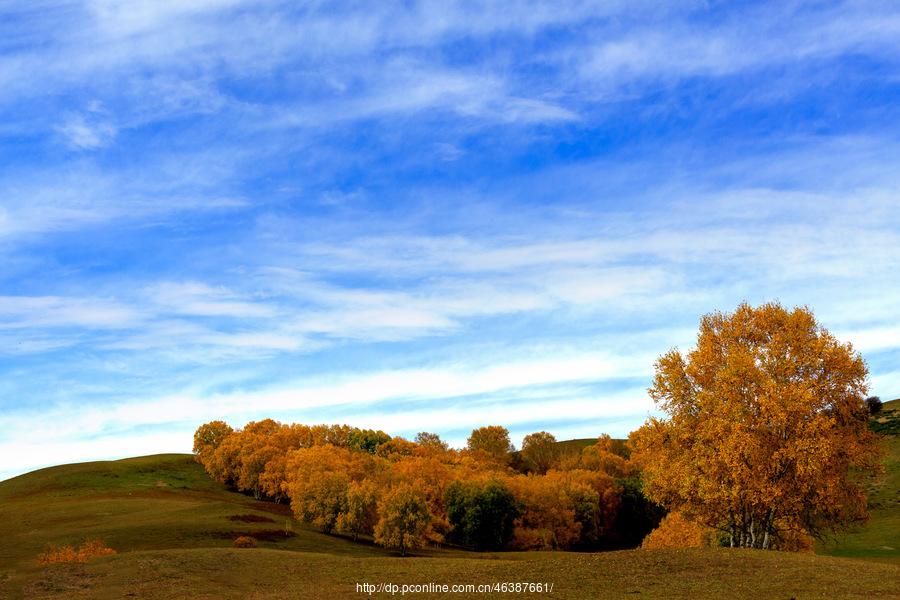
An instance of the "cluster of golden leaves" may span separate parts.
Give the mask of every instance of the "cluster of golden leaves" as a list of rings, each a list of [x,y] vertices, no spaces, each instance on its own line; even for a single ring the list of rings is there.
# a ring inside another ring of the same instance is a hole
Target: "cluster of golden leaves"
[[[650,394],[668,418],[652,418],[630,437],[636,459],[643,471],[646,495],[660,504],[725,534],[729,545],[765,548],[803,546],[795,540],[840,529],[866,517],[866,500],[859,480],[879,470],[877,436],[868,430],[865,404],[867,368],[850,344],[842,344],[818,324],[807,308],[788,310],[776,303],[753,307],[743,304],[732,314],[714,313],[702,319],[696,348],[684,356],[674,349],[659,358]]]

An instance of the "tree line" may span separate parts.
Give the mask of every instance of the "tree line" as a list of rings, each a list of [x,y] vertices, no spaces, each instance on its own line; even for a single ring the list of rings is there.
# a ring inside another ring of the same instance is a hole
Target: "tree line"
[[[260,499],[289,503],[297,518],[328,533],[371,537],[377,544],[403,552],[429,544],[454,544],[478,550],[521,549],[562,549],[634,546],[658,522],[662,512],[641,496],[635,468],[622,445],[604,435],[582,449],[564,450],[550,433],[538,432],[525,437],[520,452],[515,452],[505,428],[493,425],[473,430],[465,449],[452,449],[435,433],[421,432],[412,441],[383,432],[340,425],[285,424],[267,418],[236,430],[219,420],[198,427],[194,440],[195,456],[213,479]]]

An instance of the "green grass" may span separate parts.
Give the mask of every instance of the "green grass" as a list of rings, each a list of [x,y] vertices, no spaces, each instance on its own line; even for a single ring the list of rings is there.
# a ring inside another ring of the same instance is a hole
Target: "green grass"
[[[294,521],[287,506],[257,501],[213,483],[189,455],[163,455],[52,467],[0,482],[0,598],[150,598],[356,598],[356,583],[486,583],[517,581],[554,583],[553,598],[629,597],[650,598],[899,598],[900,565],[895,551],[898,528],[898,437],[886,437],[888,473],[872,486],[873,520],[862,530],[843,536],[820,550],[835,556],[822,556],[725,549],[575,553],[513,553],[479,554],[453,550],[432,550],[404,559],[373,545],[322,534]],[[37,555],[49,544],[76,544],[87,538],[100,538],[119,553],[86,564],[38,566]],[[239,534],[258,537],[260,548],[235,550],[231,543]],[[561,442],[574,447],[593,443],[592,439]],[[460,598],[485,596],[456,594]],[[900,408],[891,402],[888,411]]]
[[[563,454],[574,453],[580,453],[583,448],[594,445],[597,441],[597,438],[580,438],[578,439],[566,440],[557,442],[557,445]],[[613,438],[613,450],[617,453],[627,457],[628,453],[625,439],[619,439]]]
[[[873,430],[878,431],[883,435],[882,446],[884,453],[885,472],[868,486],[870,521],[850,532],[839,535],[818,545],[817,552],[827,555],[868,559],[894,563],[900,565],[900,436],[888,427],[877,427],[886,423],[900,423],[900,399],[885,403],[881,413],[873,419]]]
[[[23,585],[45,570],[37,567],[36,558],[49,544],[77,544],[87,538],[99,538],[122,554],[142,551],[205,548],[229,548],[237,536],[245,534],[258,537],[262,548],[352,556],[383,556],[386,551],[371,545],[357,544],[340,537],[328,536],[304,527],[293,519],[287,506],[256,501],[246,496],[228,491],[208,478],[201,467],[188,455],[158,455],[115,461],[67,465],[45,469],[0,482],[0,598],[21,596]]]

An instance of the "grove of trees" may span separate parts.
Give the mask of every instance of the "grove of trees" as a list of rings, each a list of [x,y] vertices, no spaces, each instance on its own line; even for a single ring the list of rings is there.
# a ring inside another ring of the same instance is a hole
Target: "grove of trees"
[[[465,449],[453,450],[435,434],[424,432],[411,441],[381,432],[336,425],[284,424],[268,419],[235,430],[222,421],[209,422],[196,429],[194,450],[196,457],[213,479],[260,499],[289,503],[297,518],[328,533],[371,537],[377,544],[404,552],[429,544],[452,543],[478,550],[595,548],[621,546],[626,536],[615,528],[626,479],[635,476],[633,464],[615,450],[607,435],[592,445],[564,453],[546,446],[556,441],[544,432],[529,437],[520,459],[515,461],[507,429],[494,425],[474,430]],[[527,465],[518,471],[511,465],[515,462]]]

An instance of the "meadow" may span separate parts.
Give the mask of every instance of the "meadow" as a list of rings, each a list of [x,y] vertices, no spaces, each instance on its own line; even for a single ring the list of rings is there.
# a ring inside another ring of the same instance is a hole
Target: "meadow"
[[[294,520],[287,505],[255,500],[212,481],[190,455],[166,454],[115,461],[65,465],[37,471],[0,483],[0,598],[323,598],[366,597],[357,591],[357,583],[425,584],[429,583],[474,584],[513,582],[553,583],[552,597],[563,598],[883,598],[900,597],[900,509],[900,436],[885,430],[885,474],[870,486],[871,520],[859,529],[820,544],[815,554],[717,548],[599,552],[523,552],[477,553],[451,548],[429,548],[405,559],[366,540],[355,542],[338,535],[326,535]],[[70,544],[91,538],[100,538],[118,553],[81,564],[38,565],[37,556],[50,544]],[[889,426],[900,414],[900,402],[886,403],[881,421]],[[257,539],[258,548],[235,549],[232,541],[241,534]],[[454,598],[484,597],[484,594],[454,594]]]

